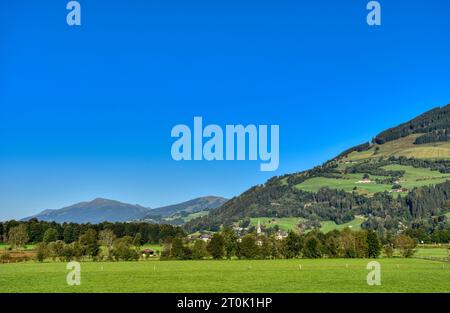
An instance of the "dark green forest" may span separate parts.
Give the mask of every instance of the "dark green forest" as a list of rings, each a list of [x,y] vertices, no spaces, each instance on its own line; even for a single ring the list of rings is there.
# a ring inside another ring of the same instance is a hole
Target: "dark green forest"
[[[450,104],[441,108],[435,108],[415,118],[410,121],[382,132],[373,139],[374,143],[381,144],[414,134],[424,134],[416,140],[415,144],[422,144],[431,142],[448,141],[447,133],[450,129]]]

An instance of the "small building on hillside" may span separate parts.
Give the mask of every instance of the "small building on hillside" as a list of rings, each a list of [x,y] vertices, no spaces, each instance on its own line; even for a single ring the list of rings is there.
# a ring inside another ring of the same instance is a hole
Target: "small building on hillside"
[[[275,239],[280,240],[282,240],[288,236],[288,233],[285,231],[280,230],[280,231],[277,232],[275,236]]]
[[[155,251],[151,249],[145,249],[139,252],[141,253],[141,254],[144,259],[146,259],[146,258],[155,256]]]
[[[203,234],[201,235],[200,235],[199,239],[205,241],[203,242],[207,242],[211,239],[211,235],[209,234]]]

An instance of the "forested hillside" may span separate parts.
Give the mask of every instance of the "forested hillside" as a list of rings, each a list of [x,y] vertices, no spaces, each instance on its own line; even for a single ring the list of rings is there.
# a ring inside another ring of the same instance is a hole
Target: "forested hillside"
[[[450,105],[440,108],[436,108],[429,111],[408,122],[382,132],[374,138],[374,143],[381,144],[407,136],[411,134],[424,134],[416,139],[416,144],[443,141],[448,141],[447,133],[450,129]]]
[[[376,136],[372,142],[362,144],[347,150],[335,158],[310,170],[278,177],[274,177],[262,185],[254,186],[239,196],[228,201],[219,208],[211,211],[209,215],[194,219],[185,225],[187,231],[205,230],[216,230],[225,225],[238,225],[252,217],[297,217],[303,221],[302,229],[314,228],[325,220],[341,224],[351,221],[357,216],[365,217],[362,227],[381,231],[400,231],[405,228],[418,229],[430,233],[436,230],[450,228],[450,220],[444,215],[450,211],[450,147],[445,138],[450,125],[450,106],[432,110],[408,122],[387,130]]]

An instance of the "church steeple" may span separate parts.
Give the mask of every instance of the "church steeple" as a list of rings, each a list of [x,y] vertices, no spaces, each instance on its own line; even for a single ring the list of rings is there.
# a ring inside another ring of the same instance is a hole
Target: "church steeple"
[[[257,233],[258,235],[261,234],[261,226],[259,218],[258,220],[257,229]]]

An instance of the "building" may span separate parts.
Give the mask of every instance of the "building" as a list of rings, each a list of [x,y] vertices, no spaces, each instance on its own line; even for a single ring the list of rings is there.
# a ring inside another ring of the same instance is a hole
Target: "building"
[[[284,231],[280,230],[280,232],[279,230],[275,236],[275,239],[280,240],[282,240],[288,236],[288,233]]]
[[[257,234],[260,235],[261,233],[261,226],[260,221],[258,218],[257,230]]]
[[[211,235],[207,234],[203,234],[201,235],[200,235],[199,239],[205,241],[203,242],[207,242],[211,239]]]
[[[370,179],[366,178],[363,179],[358,181],[357,183],[362,184],[372,183],[372,181]]]

